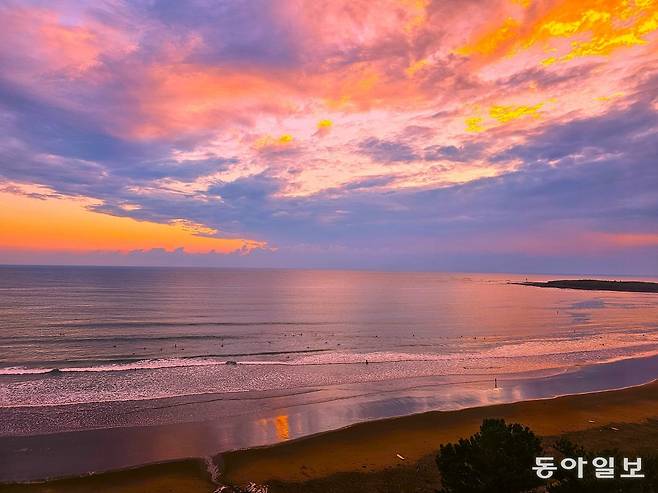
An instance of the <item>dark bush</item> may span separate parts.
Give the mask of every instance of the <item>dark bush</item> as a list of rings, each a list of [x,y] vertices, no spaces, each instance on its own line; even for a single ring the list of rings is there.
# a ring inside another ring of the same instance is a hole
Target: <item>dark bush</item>
[[[535,457],[542,455],[541,441],[530,429],[519,424],[507,425],[503,419],[485,419],[482,424],[479,432],[467,439],[462,439],[456,444],[441,445],[436,462],[442,477],[443,493],[512,493],[528,491],[544,483],[532,468],[535,464]]]

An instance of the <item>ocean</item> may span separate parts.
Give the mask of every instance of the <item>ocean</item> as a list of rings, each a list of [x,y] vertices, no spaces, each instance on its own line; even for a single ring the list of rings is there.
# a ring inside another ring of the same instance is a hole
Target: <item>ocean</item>
[[[491,274],[390,273],[381,272],[85,267],[0,267],[0,406],[35,406],[146,399],[223,392],[266,391],[431,376],[475,376],[492,379],[499,375],[531,371],[558,372],[572,367],[658,353],[658,296],[651,294],[544,289],[510,284],[527,276]]]

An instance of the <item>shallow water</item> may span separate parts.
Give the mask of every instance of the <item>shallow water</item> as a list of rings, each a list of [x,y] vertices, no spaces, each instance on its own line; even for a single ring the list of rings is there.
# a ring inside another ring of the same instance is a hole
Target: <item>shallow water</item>
[[[477,376],[486,380],[497,375],[534,371],[556,373],[576,366],[658,354],[658,296],[652,293],[622,293],[545,289],[507,284],[527,276],[484,274],[390,273],[323,271],[56,267],[0,267],[0,407],[31,406],[136,400],[224,392],[264,391],[378,382],[408,378]]]

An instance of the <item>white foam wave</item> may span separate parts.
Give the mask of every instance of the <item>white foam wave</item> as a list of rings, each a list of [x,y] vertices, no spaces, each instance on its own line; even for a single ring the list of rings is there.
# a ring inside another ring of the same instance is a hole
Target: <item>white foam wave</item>
[[[201,358],[190,358],[186,359],[178,358],[170,358],[168,359],[162,359],[140,360],[132,362],[107,364],[87,367],[60,367],[42,368],[12,367],[0,368],[0,375],[16,375],[39,374],[46,374],[56,372],[68,373],[73,372],[106,372],[157,369],[168,368],[200,366],[205,366],[219,364],[225,364],[226,361],[219,361],[215,359]]]
[[[658,349],[658,332],[646,332],[641,334],[624,332],[539,339],[495,345],[486,345],[476,348],[466,343],[461,347],[455,345],[452,349],[442,348],[440,352],[370,351],[352,351],[320,352],[311,354],[299,355],[293,359],[247,360],[235,359],[241,365],[280,365],[289,366],[362,364],[366,362],[375,364],[384,363],[413,362],[445,362],[467,360],[475,361],[528,358],[559,355],[564,359],[573,354],[627,351],[631,354],[648,354],[651,350]],[[21,367],[12,367],[0,368],[0,375],[22,375],[55,373],[115,372],[223,365],[227,363],[227,359],[221,358],[197,357],[199,358],[172,358],[150,359],[90,366],[37,368]]]

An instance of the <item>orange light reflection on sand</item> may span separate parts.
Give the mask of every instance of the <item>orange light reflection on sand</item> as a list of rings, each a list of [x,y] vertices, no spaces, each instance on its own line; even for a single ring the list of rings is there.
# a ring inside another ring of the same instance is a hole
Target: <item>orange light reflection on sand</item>
[[[273,426],[274,431],[276,435],[279,440],[288,440],[290,437],[290,428],[288,415],[279,415],[273,418],[263,418],[258,420],[257,424],[261,427],[268,433]]]

